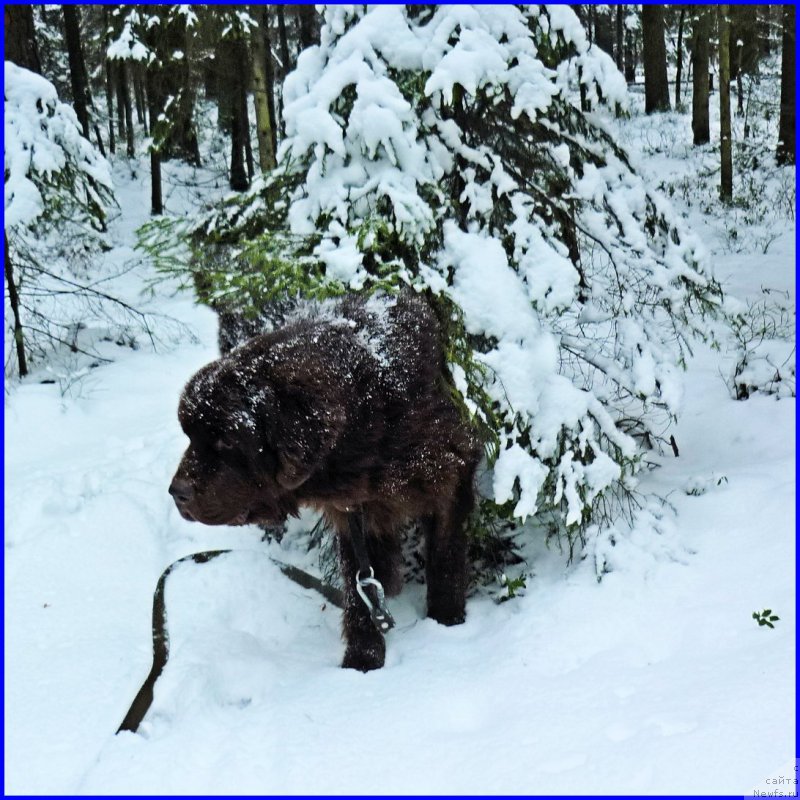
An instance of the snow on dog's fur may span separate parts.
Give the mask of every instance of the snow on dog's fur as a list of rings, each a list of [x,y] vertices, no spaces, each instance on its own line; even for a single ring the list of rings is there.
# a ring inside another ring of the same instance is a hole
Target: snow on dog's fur
[[[418,518],[425,533],[429,616],[447,625],[464,621],[467,547],[464,523],[473,506],[473,476],[480,449],[448,394],[438,327],[432,311],[421,299],[409,294],[398,297],[348,298],[309,307],[276,330],[258,335],[198,371],[186,385],[179,404],[179,420],[190,441],[170,488],[182,516],[207,524],[276,524],[306,504],[322,511],[338,533],[340,562],[345,586],[344,631],[347,647],[343,665],[365,670],[383,666],[385,643],[371,622],[353,584],[358,565],[349,540],[352,514],[364,519],[371,562],[388,593],[399,590],[400,525]]]

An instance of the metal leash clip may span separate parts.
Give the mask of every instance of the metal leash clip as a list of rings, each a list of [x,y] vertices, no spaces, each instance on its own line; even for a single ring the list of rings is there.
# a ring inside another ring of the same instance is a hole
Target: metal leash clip
[[[385,633],[395,626],[395,621],[386,607],[384,590],[382,585],[374,576],[374,570],[370,566],[370,576],[366,578],[360,578],[360,569],[356,574],[356,588],[359,595],[369,610],[371,620],[380,633]],[[377,605],[373,604],[366,591],[367,586],[374,586],[377,597]]]

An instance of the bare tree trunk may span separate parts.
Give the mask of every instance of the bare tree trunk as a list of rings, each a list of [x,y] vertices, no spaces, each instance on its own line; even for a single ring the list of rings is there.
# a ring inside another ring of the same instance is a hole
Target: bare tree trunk
[[[277,154],[277,139],[278,121],[276,116],[275,93],[275,86],[274,53],[269,34],[268,16],[264,14],[264,31],[266,52],[265,71],[265,75],[267,90],[267,100],[270,123],[270,134],[273,154]]]
[[[151,215],[159,215],[163,213],[162,183],[161,176],[161,154],[156,142],[152,143],[150,151],[151,173]],[[160,95],[159,88],[156,84],[159,79],[155,72],[155,67],[149,67],[146,76],[147,92],[149,107],[149,115],[151,123],[151,130],[153,130],[153,122],[158,116],[158,99]]]
[[[279,112],[281,139],[285,138],[285,124],[283,114],[283,96],[282,85],[285,78],[291,69],[290,59],[285,21],[284,8],[279,3],[276,7],[279,31],[279,37],[280,55],[282,66],[280,78],[281,84],[281,90],[279,94]]]
[[[241,99],[246,96],[244,86],[244,75],[242,71],[242,66],[245,61],[241,52],[244,47],[244,43],[238,39],[227,42],[229,69],[224,72],[223,79],[227,79],[227,85],[222,84],[220,88],[220,95],[229,93],[231,100],[231,113],[230,117],[231,131],[231,145],[230,188],[235,191],[245,191],[249,184],[245,167],[245,139],[249,137],[246,128],[246,116],[242,113],[244,104]]]
[[[248,187],[248,183],[243,156],[243,135],[240,114],[233,114],[231,122],[231,147],[230,186],[233,191],[245,191]]]
[[[636,56],[636,50],[633,32],[626,29],[625,34],[625,79],[628,84],[635,84]]]
[[[127,136],[124,112],[128,90],[123,62],[119,61],[114,61],[113,67],[116,87],[117,103],[117,131],[120,141]]]
[[[122,80],[125,86],[124,97],[124,105],[125,123],[127,135],[126,140],[126,150],[128,158],[133,158],[135,154],[134,139],[134,133],[132,117],[132,108],[130,94],[128,87],[128,76],[129,68],[127,62],[121,61],[119,66]]]
[[[101,155],[105,156],[105,150],[100,131],[97,123],[90,123],[89,111],[93,104],[80,36],[80,19],[78,6],[62,5],[65,33],[73,96],[73,104],[83,132],[84,138],[89,139],[90,124],[94,129],[97,145]]]
[[[115,139],[113,97],[114,92],[113,87],[112,61],[106,57],[104,60],[105,74],[105,89],[107,108],[108,122],[109,149],[111,154],[116,153]],[[103,6],[103,22],[106,32],[109,30],[109,19],[107,7]],[[110,42],[110,35],[106,33],[104,37],[106,50]]]
[[[243,80],[242,82],[242,91],[240,95],[240,113],[241,125],[243,136],[248,179],[248,184],[253,180],[255,173],[252,143],[250,132],[247,96]],[[247,71],[242,73],[246,75]]]
[[[160,154],[155,147],[152,147],[150,154],[151,170],[151,214],[155,216],[163,214],[162,186],[161,177],[161,159]]]
[[[719,81],[721,156],[721,177],[720,196],[723,202],[732,202],[732,153],[731,130],[730,87],[730,24],[728,16],[729,6],[724,4],[719,6]]]
[[[9,301],[12,313],[14,337],[20,377],[24,377],[28,372],[19,307],[19,298],[16,284],[14,278],[7,236],[4,231],[5,277],[9,295]]]
[[[113,116],[114,112],[113,101],[113,86],[110,61],[106,58],[105,69],[106,77],[105,75],[106,98],[108,117],[108,128],[109,144],[110,154],[116,153],[115,133]]]
[[[153,121],[150,115],[151,105],[148,92],[147,72],[146,67],[141,67],[139,76],[141,93],[143,101],[144,135],[148,137],[151,136],[153,129]]]
[[[86,73],[81,50],[79,10],[75,5],[62,5],[65,35],[73,98],[73,105],[82,129],[84,138],[89,139],[89,119],[87,107],[87,94],[88,88],[84,81]]]
[[[275,167],[275,159],[273,145],[271,117],[269,109],[269,96],[272,90],[272,84],[268,83],[266,71],[269,58],[269,54],[265,37],[266,17],[263,6],[250,6],[250,13],[259,24],[252,36],[252,68],[257,140],[258,144],[259,165],[262,172],[266,172]]]
[[[145,136],[148,136],[145,111],[146,105],[140,66],[139,64],[133,64],[133,80],[134,98],[137,118],[137,122],[143,127]]]
[[[231,45],[229,40],[221,40],[215,45],[214,57],[215,73],[214,77],[215,93],[218,108],[217,121],[217,127],[221,132],[230,134],[234,104],[231,92],[234,84],[233,69],[233,60],[231,52]]]
[[[669,93],[666,64],[665,31],[663,12],[663,7],[654,5],[642,5],[643,47],[645,82],[645,112],[649,114],[658,111],[670,111]]]
[[[95,134],[96,142],[101,156],[104,158],[106,157],[106,153],[101,134],[100,129],[97,123],[93,123],[93,127]]]
[[[113,135],[113,124],[111,120],[112,108],[110,100],[110,85],[111,80],[109,76],[113,75],[116,79],[117,111],[118,133],[120,139],[126,139],[126,153],[129,158],[134,157],[134,133],[132,117],[130,94],[128,83],[129,67],[127,62],[123,60],[117,60],[108,63],[107,72],[107,94],[109,98],[109,112],[110,128]]]
[[[42,72],[35,32],[32,9],[32,5],[4,5],[4,59],[10,61],[21,67],[39,74]]]
[[[692,119],[693,141],[695,145],[707,144],[710,140],[709,107],[709,95],[710,17],[709,6],[698,6],[697,11],[697,16],[693,24],[692,47],[693,95],[692,109],[693,113]]]
[[[769,5],[761,5],[757,7],[760,12],[758,24],[762,50],[765,55],[771,55],[771,44],[770,29],[771,23],[770,19],[772,7]]]
[[[796,24],[795,9],[794,5],[785,5],[782,9],[782,55],[779,133],[776,159],[778,164],[795,163],[796,154],[795,149],[795,62]]]
[[[289,52],[284,10],[283,5],[276,5],[279,31],[279,38],[281,65],[281,78],[283,79],[291,69],[290,56]]]
[[[615,12],[612,6],[603,6],[597,8],[594,13],[593,21],[594,29],[594,44],[599,48],[606,52],[611,58],[615,58],[616,48]]]
[[[682,72],[682,61],[683,55],[682,51],[683,39],[683,32],[685,13],[685,9],[681,7],[679,18],[676,59],[677,63],[676,68],[675,103],[676,110],[678,110],[680,103],[680,99]]]
[[[737,93],[737,116],[744,116],[744,99],[742,73],[742,57],[743,47],[741,41],[736,41],[736,71]]]
[[[305,49],[319,43],[319,31],[317,13],[314,4],[308,4],[295,6],[299,19],[299,44],[301,50]]]
[[[194,120],[195,93],[192,79],[191,68],[193,45],[193,36],[189,28],[184,24],[182,34],[182,48],[185,56],[180,62],[180,71],[178,89],[180,99],[178,114],[178,124],[173,126],[170,138],[173,146],[177,147],[178,153],[190,163],[197,167],[201,165],[199,146]]]
[[[615,19],[616,24],[615,33],[615,57],[616,65],[619,71],[623,73],[624,65],[623,49],[624,45],[624,10],[622,5],[617,5]]]

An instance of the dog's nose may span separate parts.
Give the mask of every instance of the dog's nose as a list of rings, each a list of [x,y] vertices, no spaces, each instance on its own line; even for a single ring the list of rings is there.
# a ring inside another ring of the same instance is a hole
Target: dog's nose
[[[169,488],[169,492],[173,497],[177,503],[185,504],[191,500],[194,494],[194,490],[189,482],[185,480],[177,478],[174,478]]]

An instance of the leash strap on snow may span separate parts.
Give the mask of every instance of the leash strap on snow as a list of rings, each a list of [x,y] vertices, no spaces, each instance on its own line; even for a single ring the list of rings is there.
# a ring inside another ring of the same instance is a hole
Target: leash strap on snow
[[[136,696],[117,732],[125,731],[136,732],[141,722],[152,704],[155,683],[163,671],[169,656],[169,639],[167,623],[167,611],[165,603],[165,587],[167,579],[173,570],[181,563],[191,561],[197,564],[207,563],[218,556],[232,551],[225,549],[199,552],[180,558],[167,567],[160,577],[154,594],[152,616],[153,662],[150,672]],[[340,608],[345,607],[341,591],[298,568],[270,558],[288,578],[303,587],[316,590],[330,602]]]
[[[395,626],[395,622],[385,603],[385,594],[382,584],[375,578],[373,569],[370,564],[365,539],[363,512],[350,514],[350,536],[354,554],[358,563],[359,567],[356,573],[355,582],[357,592],[368,609],[372,623],[381,634],[385,634]],[[370,589],[374,596],[370,598]],[[370,577],[360,577],[366,574]]]
[[[183,557],[172,563],[160,576],[154,595],[152,614],[153,660],[151,670],[133,701],[117,732],[126,731],[136,732],[142,720],[152,704],[155,682],[161,674],[169,656],[169,642],[166,607],[164,598],[166,581],[171,572],[180,564],[191,560],[198,564],[205,563],[222,554],[230,552],[228,549],[202,552]]]

